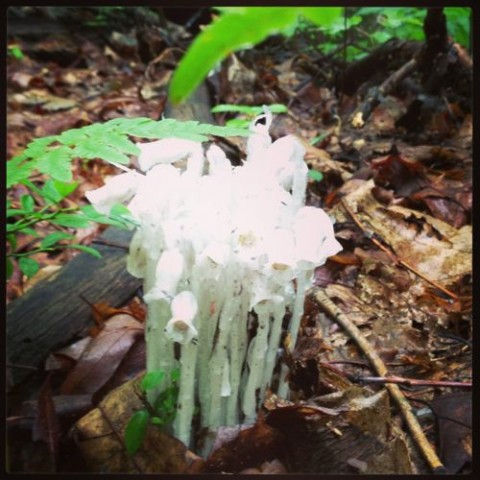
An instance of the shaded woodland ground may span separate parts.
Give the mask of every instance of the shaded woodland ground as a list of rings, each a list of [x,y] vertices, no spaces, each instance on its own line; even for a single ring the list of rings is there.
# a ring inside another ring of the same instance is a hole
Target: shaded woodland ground
[[[145,343],[143,337],[144,308],[138,282],[123,271],[129,234],[100,226],[71,230],[79,244],[99,246],[104,255],[104,263],[70,248],[36,255],[41,271],[28,281],[17,265],[7,284],[7,435],[7,467],[11,472],[308,473],[427,473],[439,465],[426,459],[431,448],[449,474],[471,472],[472,237],[472,62],[467,52],[448,36],[442,9],[425,9],[425,42],[391,39],[360,60],[347,63],[311,48],[311,37],[300,33],[287,40],[276,35],[254,48],[231,55],[185,105],[175,108],[167,100],[167,87],[175,67],[202,22],[210,21],[206,10],[182,20],[173,12],[145,8],[123,9],[102,18],[94,8],[20,7],[11,10],[8,19],[9,45],[18,45],[23,57],[7,57],[7,159],[17,155],[32,139],[119,117],[175,118],[222,124],[233,115],[209,113],[216,104],[257,105],[283,103],[289,113],[276,115],[270,134],[274,138],[293,133],[305,143],[307,165],[324,176],[309,182],[307,204],[324,208],[335,220],[335,232],[344,249],[315,271],[315,284],[306,301],[299,339],[293,352],[286,341],[284,359],[290,369],[291,400],[268,397],[253,428],[220,430],[215,451],[206,459],[151,425],[141,450],[131,458],[125,452],[121,436],[130,415],[143,401],[133,393],[131,380],[144,370]],[[116,169],[101,160],[76,161],[73,175],[81,186],[64,201],[70,206],[86,204],[84,192],[99,187]],[[237,164],[244,157],[245,140],[215,139]],[[15,251],[26,252],[35,244],[35,236],[19,235]],[[28,189],[18,183],[6,193],[15,206]],[[427,446],[413,434],[409,414],[426,437]],[[47,222],[35,226],[42,237],[53,230]],[[39,174],[34,180],[40,186],[47,178]]]

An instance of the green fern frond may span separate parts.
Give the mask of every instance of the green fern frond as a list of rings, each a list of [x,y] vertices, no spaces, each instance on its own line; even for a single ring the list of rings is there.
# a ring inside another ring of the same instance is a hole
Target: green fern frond
[[[45,137],[33,140],[21,155],[15,157],[7,162],[7,188],[27,180],[34,170],[44,173],[57,180],[68,182],[72,180],[71,163],[74,158],[87,159],[99,158],[109,162],[128,164],[130,160],[129,155],[137,155],[141,152],[129,136],[146,139],[181,138],[199,142],[207,141],[209,135],[225,137],[234,136],[248,136],[249,133],[247,129],[209,125],[193,121],[184,122],[173,119],[166,119],[158,121],[147,118],[121,118],[66,131],[58,135]]]

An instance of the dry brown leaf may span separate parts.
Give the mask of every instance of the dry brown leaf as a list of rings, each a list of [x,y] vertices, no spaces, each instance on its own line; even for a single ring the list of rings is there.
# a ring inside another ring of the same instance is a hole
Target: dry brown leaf
[[[109,319],[100,333],[91,341],[76,365],[67,377],[61,387],[61,394],[82,394],[94,393],[102,387],[111,377],[139,335],[143,335],[144,326],[129,315],[121,314]]]
[[[160,431],[158,427],[149,425],[145,439],[139,451],[132,457],[127,455],[123,441],[125,428],[133,412],[145,407],[138,395],[139,387],[139,378],[126,383],[109,394],[102,401],[99,406],[78,421],[71,432],[86,461],[89,471],[107,473],[185,473],[189,467],[198,457],[188,451],[184,444],[178,440]]]
[[[52,463],[55,464],[58,454],[58,450],[60,435],[60,424],[58,420],[52,395],[51,382],[51,374],[49,374],[41,388],[39,394],[37,408],[37,413],[35,419],[32,438],[34,442],[40,440],[44,441],[48,446],[50,454],[52,458]]]
[[[233,473],[237,473],[247,468],[256,467],[266,461],[285,457],[284,444],[285,440],[283,434],[276,429],[267,424],[262,413],[260,413],[254,426],[241,430],[238,427],[238,435],[232,440],[224,444],[214,451],[205,462],[203,473],[212,473],[216,472]]]
[[[391,206],[386,208],[375,200],[371,192],[375,182],[371,179],[357,190],[346,196],[344,200],[351,209],[358,217],[367,230],[375,234],[394,251],[398,258],[404,261],[432,280],[448,286],[472,271],[472,228],[468,224],[458,229],[427,214],[399,206]]]
[[[413,467],[403,433],[395,425],[391,420],[388,393],[384,390],[373,395],[369,389],[351,386],[336,394],[315,398],[315,405],[284,407],[269,413],[267,422],[285,434],[290,473],[335,474],[357,473],[353,465],[362,465],[365,473],[374,474],[401,473],[406,474],[413,473]],[[290,413],[296,413],[293,418]]]

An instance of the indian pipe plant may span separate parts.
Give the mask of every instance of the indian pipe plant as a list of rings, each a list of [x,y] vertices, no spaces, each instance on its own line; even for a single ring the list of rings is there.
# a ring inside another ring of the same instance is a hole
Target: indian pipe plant
[[[169,138],[147,143],[137,143],[140,172],[123,168],[128,171],[111,179],[102,187],[87,193],[87,197],[99,213],[107,214],[114,205],[125,201],[137,226],[130,245],[127,267],[131,274],[142,279],[148,311],[146,329],[146,372],[165,372],[158,387],[146,392],[151,402],[170,387],[170,373],[179,369],[178,397],[173,425],[173,434],[188,446],[193,446],[192,422],[198,411],[200,425],[212,433],[221,425],[253,424],[267,388],[275,388],[278,395],[287,396],[286,366],[275,376],[283,324],[287,310],[291,313],[288,328],[294,346],[303,310],[305,291],[311,284],[314,269],[342,248],[335,238],[332,221],[323,210],[305,205],[308,168],[303,159],[305,148],[291,135],[272,141],[268,131],[273,117],[266,107],[265,112],[252,122],[247,145],[247,156],[243,166],[233,167],[223,151],[214,144],[204,152],[201,142],[176,138]]]

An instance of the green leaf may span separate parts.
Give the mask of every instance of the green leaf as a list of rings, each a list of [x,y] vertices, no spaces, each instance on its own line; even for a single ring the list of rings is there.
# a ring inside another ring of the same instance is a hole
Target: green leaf
[[[130,160],[127,156],[116,149],[99,141],[97,138],[91,138],[79,144],[74,150],[74,155],[81,158],[90,159],[99,158],[111,162],[111,161],[123,164],[128,164]]]
[[[249,48],[265,39],[266,37],[283,29],[295,21],[298,12],[298,8],[284,7],[247,7],[229,11],[221,15],[203,30],[197,36],[180,62],[173,75],[169,91],[170,100],[175,104],[181,103],[194,91],[207,75],[212,68],[221,60],[236,50]]]
[[[165,424],[165,421],[159,417],[155,416],[152,416],[150,420],[152,424],[161,426]]]
[[[137,222],[129,210],[125,205],[121,204],[114,204],[110,210],[109,214],[109,218],[114,221],[117,221],[123,224],[128,225],[139,226],[141,225]]]
[[[46,190],[56,198],[56,202],[59,202],[75,191],[78,186],[78,182],[65,182],[53,179],[54,180],[50,179],[46,181],[42,190]]]
[[[300,12],[304,17],[314,23],[320,27],[324,28],[330,26],[334,22],[343,16],[344,12],[344,7],[300,7]]]
[[[91,221],[83,215],[77,214],[60,213],[54,217],[51,221],[51,223],[62,226],[72,228],[85,228],[89,226]]]
[[[40,247],[43,248],[47,248],[52,246],[60,241],[73,238],[73,235],[67,233],[61,232],[56,232],[46,236],[40,243]]]
[[[19,60],[22,60],[24,57],[24,55],[21,49],[18,45],[9,45],[8,50],[9,54],[13,56],[15,58]]]
[[[170,377],[172,382],[178,382],[180,379],[180,369],[178,368],[171,370]]]
[[[142,379],[141,384],[142,390],[147,391],[152,390],[158,387],[164,379],[165,375],[164,371],[160,370],[157,370],[146,373]]]
[[[15,234],[11,234],[7,235],[7,241],[10,245],[10,251],[12,252],[16,250],[17,246],[17,239]]]
[[[24,210],[29,213],[34,211],[34,207],[35,203],[34,198],[30,195],[23,195],[20,199],[21,204]]]
[[[58,141],[63,144],[69,146],[77,145],[88,138],[84,128],[80,128],[78,129],[74,129],[68,130],[64,132],[58,136]]]
[[[36,165],[37,169],[51,177],[58,180],[68,182],[72,181],[71,163],[73,151],[67,147],[57,147],[42,155],[37,161]]]
[[[86,253],[88,253],[97,258],[102,258],[102,254],[97,250],[94,248],[85,245],[77,244],[71,244],[67,247],[74,249],[82,251]]]
[[[226,121],[225,124],[228,127],[241,128],[248,129],[249,126],[252,120],[248,119],[235,118]]]
[[[308,175],[310,179],[314,181],[319,182],[323,179],[323,175],[321,172],[311,169],[313,170],[309,170]]]
[[[58,180],[48,179],[45,183],[41,190],[42,196],[47,200],[51,202],[58,203],[66,197],[76,189],[78,185],[78,182],[62,182]]]
[[[137,146],[124,135],[120,133],[114,132],[110,132],[105,136],[104,141],[110,145],[114,147],[120,151],[125,153],[135,155],[139,155],[141,151]]]
[[[80,207],[80,209],[87,219],[94,222],[101,224],[111,225],[120,228],[124,229],[128,229],[126,225],[126,220],[122,218],[119,219],[113,218],[110,216],[102,214],[96,211],[92,205],[87,205]]]
[[[358,15],[378,15],[384,13],[385,7],[361,7],[357,12]]]
[[[377,30],[371,34],[371,38],[378,43],[385,43],[391,36],[390,34],[386,32],[381,30]]]
[[[7,209],[6,212],[6,217],[8,218],[19,215],[27,215],[28,213],[26,210],[22,209]]]
[[[24,153],[18,156],[17,156],[6,162],[6,188],[10,188],[11,186],[19,183],[27,179],[32,171],[35,167],[35,163],[27,160],[27,155]]]
[[[21,257],[18,261],[20,269],[25,275],[29,278],[36,274],[38,271],[40,267],[38,263],[34,260],[28,257]]]
[[[149,413],[145,408],[134,413],[130,419],[125,429],[124,436],[126,449],[129,455],[134,455],[140,448],[146,435],[149,417]]]
[[[258,115],[263,113],[263,106],[251,106],[241,105],[225,104],[221,104],[212,108],[211,111],[213,113],[222,113],[226,112],[239,113],[243,113],[253,115]],[[268,107],[272,113],[284,113],[288,112],[288,108],[284,105],[280,104],[271,104],[273,105],[268,105]]]
[[[48,152],[47,147],[52,143],[57,140],[57,136],[49,136],[45,137],[42,137],[34,140],[28,144],[24,152],[27,156],[31,158],[35,158],[43,155]]]
[[[12,276],[14,269],[13,263],[11,259],[7,257],[6,262],[6,276],[7,280]]]
[[[38,232],[34,229],[29,227],[24,227],[19,231],[27,235],[33,236],[34,237],[38,237],[40,236]]]

